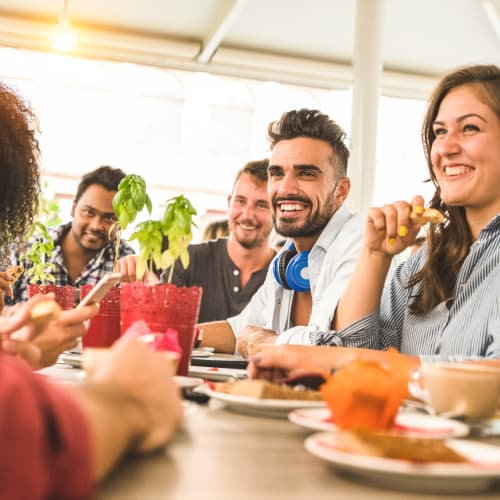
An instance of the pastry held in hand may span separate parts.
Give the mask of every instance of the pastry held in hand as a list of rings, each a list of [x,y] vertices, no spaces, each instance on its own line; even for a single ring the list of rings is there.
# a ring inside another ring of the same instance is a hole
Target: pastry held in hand
[[[411,221],[418,224],[424,224],[428,223],[439,224],[445,222],[445,217],[439,210],[432,208],[427,208],[420,214],[413,212],[410,216]]]
[[[6,269],[7,274],[13,279],[13,282],[15,282],[21,277],[24,272],[24,267],[22,266],[11,266]]]
[[[38,326],[42,326],[47,324],[52,321],[58,318],[61,311],[61,308],[58,303],[54,300],[45,300],[40,302],[33,306],[31,310],[31,318],[34,323]]]

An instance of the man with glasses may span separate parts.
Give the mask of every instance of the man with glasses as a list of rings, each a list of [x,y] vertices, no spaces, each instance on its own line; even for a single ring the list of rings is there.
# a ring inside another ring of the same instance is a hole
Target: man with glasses
[[[127,175],[121,170],[106,166],[102,166],[84,175],[79,183],[71,211],[72,221],[61,225],[52,231],[55,247],[51,261],[54,265],[53,273],[56,285],[71,285],[77,287],[87,284],[96,284],[104,274],[112,272],[118,251],[118,259],[134,253],[132,248],[121,239],[117,251],[109,233],[117,219],[111,204],[120,182]],[[18,260],[17,264],[25,267],[25,273],[13,286],[14,303],[27,300],[27,287],[29,280],[27,272],[33,264],[30,260]],[[36,241],[33,237],[20,253],[27,253]]]

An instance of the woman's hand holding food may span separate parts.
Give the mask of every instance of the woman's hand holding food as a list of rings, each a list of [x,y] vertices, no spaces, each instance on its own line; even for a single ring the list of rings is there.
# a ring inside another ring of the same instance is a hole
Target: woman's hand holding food
[[[424,199],[420,196],[415,196],[411,203],[400,201],[380,207],[374,207],[369,210],[367,220],[365,244],[369,251],[384,254],[389,256],[393,256],[399,253],[409,246],[413,244],[423,223],[414,222],[415,218],[411,214],[420,215],[424,213]]]

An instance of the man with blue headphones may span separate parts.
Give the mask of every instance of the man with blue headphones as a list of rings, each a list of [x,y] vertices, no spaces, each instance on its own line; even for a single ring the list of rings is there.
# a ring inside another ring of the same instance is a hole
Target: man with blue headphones
[[[364,235],[364,224],[361,218],[351,213],[344,204],[350,189],[350,179],[346,176],[349,151],[345,143],[346,135],[342,128],[327,116],[316,110],[301,109],[287,112],[277,121],[269,125],[268,132],[272,153],[269,167],[268,192],[276,232],[288,238],[288,242],[272,262],[263,285],[241,313],[224,321],[200,324],[204,331],[203,344],[210,345],[223,352],[237,351],[246,356],[249,343],[275,343],[321,344],[322,333],[330,330],[337,302],[342,296],[360,253]],[[358,346],[363,346],[361,340],[353,342]]]

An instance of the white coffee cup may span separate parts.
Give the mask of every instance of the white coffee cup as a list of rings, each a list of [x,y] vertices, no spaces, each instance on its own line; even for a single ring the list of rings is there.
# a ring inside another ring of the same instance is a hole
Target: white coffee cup
[[[495,414],[500,394],[500,368],[476,363],[447,363],[445,364],[429,364],[423,365],[419,368],[420,378],[420,383],[423,389],[418,396],[432,406],[436,413],[452,417],[464,417],[468,420],[480,420],[490,418]],[[415,394],[415,390],[411,391]]]

